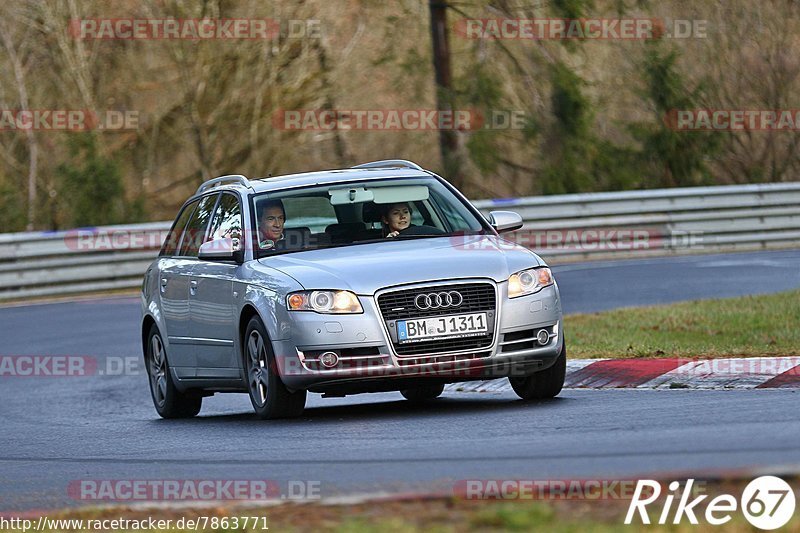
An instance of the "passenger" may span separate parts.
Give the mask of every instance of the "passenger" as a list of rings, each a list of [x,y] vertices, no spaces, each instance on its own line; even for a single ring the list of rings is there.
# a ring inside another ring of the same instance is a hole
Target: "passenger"
[[[260,203],[259,230],[259,247],[263,250],[275,249],[277,243],[284,238],[284,227],[286,220],[285,210],[281,200],[268,200]]]
[[[411,205],[407,202],[399,202],[401,203],[388,204],[382,207],[381,211],[384,237],[391,238],[398,236],[400,232],[408,228],[411,224],[411,217],[413,213]]]

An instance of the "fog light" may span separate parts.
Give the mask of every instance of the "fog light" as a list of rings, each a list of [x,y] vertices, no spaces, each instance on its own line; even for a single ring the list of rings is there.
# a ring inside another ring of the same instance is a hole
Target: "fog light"
[[[550,336],[547,330],[543,329],[542,329],[537,332],[537,341],[539,345],[545,345],[549,342]]]
[[[326,368],[333,368],[338,364],[339,360],[338,355],[334,352],[324,352],[319,359],[320,363]]]

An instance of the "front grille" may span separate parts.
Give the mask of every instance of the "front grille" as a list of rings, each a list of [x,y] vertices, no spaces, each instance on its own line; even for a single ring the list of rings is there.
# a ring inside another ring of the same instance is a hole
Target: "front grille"
[[[402,344],[393,341],[393,347],[398,355],[434,354],[443,352],[477,350],[488,347],[493,343],[494,312],[496,308],[496,298],[494,285],[487,283],[465,283],[420,287],[412,289],[396,291],[379,296],[377,302],[384,319],[390,329],[392,321],[478,312],[488,312],[487,317],[490,327],[489,333],[478,337],[457,338],[442,340],[433,340]],[[414,301],[419,294],[456,290],[463,296],[463,302],[460,306],[431,310],[418,310]]]
[[[439,316],[491,310],[495,310],[495,290],[491,284],[483,283],[469,283],[471,284],[444,285],[432,287],[425,287],[393,292],[382,295],[377,299],[383,318],[387,321],[392,320]],[[459,307],[435,310],[420,311],[415,305],[414,300],[419,294],[456,290],[463,295],[463,303]]]

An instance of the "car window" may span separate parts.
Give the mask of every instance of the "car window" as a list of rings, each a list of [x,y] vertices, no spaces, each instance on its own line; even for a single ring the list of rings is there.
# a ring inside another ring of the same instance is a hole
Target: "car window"
[[[330,225],[338,222],[335,210],[327,197],[319,196],[309,196],[311,197],[287,198],[283,201],[286,212],[286,229],[302,227],[308,227],[312,233],[319,233],[325,231],[326,227]]]
[[[171,256],[176,255],[177,250],[180,243],[180,239],[187,224],[189,219],[200,201],[197,200],[185,206],[181,211],[175,221],[167,237],[164,242],[161,250],[158,256]]]
[[[206,241],[220,238],[233,237],[241,238],[242,232],[242,223],[241,210],[238,198],[233,194],[223,193],[217,205],[210,227]]]
[[[178,255],[190,257],[197,257],[200,246],[204,240],[210,219],[219,194],[213,194],[203,198],[194,212],[184,232],[181,242],[180,249]]]
[[[446,236],[449,232],[468,233],[479,233],[485,230],[483,223],[469,207],[440,181],[433,178],[415,178],[361,181],[337,183],[335,187],[328,185],[276,191],[254,195],[252,200],[255,213],[260,213],[266,203],[282,205],[285,211],[285,229],[300,228],[311,228],[311,235],[301,236],[300,245],[292,246],[287,232],[270,246],[257,246],[257,256],[261,256],[334,246],[348,246],[366,243],[385,238],[380,214],[387,206],[398,203],[406,203],[413,207],[411,221],[414,226],[403,238]],[[257,226],[260,222],[256,214],[253,221]],[[261,228],[256,227],[259,235]]]
[[[444,200],[435,190],[432,195],[432,199],[438,208],[442,211],[445,218],[451,227],[451,231],[462,231],[469,230],[472,226],[464,219],[464,208],[462,204],[458,204]]]

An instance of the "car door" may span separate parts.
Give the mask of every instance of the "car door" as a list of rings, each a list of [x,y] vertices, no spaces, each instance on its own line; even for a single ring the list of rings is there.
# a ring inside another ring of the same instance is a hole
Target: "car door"
[[[168,353],[171,365],[179,377],[188,378],[196,376],[197,360],[191,335],[190,304],[189,300],[191,291],[190,281],[191,273],[197,262],[197,254],[204,237],[219,194],[215,193],[201,198],[193,211],[183,232],[178,250],[166,263],[161,273],[160,286],[162,308],[164,313],[169,345]]]
[[[197,361],[197,377],[216,378],[238,378],[240,374],[238,362],[236,362],[234,345],[237,335],[237,296],[233,281],[240,266],[232,261],[214,261],[198,260],[192,272],[190,284],[190,334],[193,339]],[[209,241],[216,238],[237,237],[241,240],[243,233],[242,211],[239,198],[235,193],[223,192],[218,202],[205,240]]]
[[[165,329],[162,333],[167,339],[169,343],[168,357],[170,365],[179,377],[184,376],[187,371],[187,362],[181,359],[180,349],[173,349],[172,339],[186,337],[188,333],[188,283],[182,284],[180,280],[180,273],[183,261],[177,258],[184,232],[189,221],[197,207],[199,200],[195,200],[183,207],[168,235],[160,252],[157,271],[158,278],[157,282],[158,290],[159,306]]]

